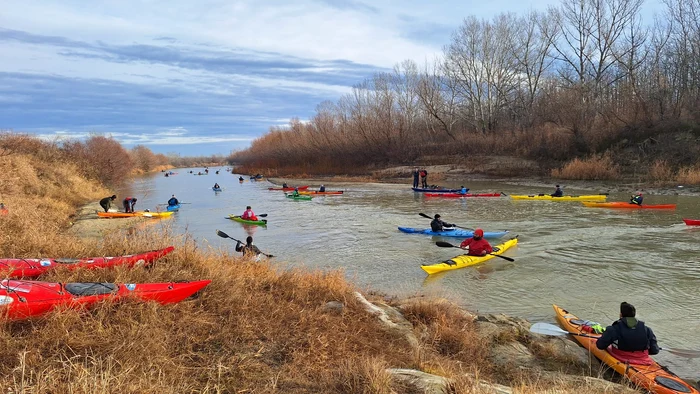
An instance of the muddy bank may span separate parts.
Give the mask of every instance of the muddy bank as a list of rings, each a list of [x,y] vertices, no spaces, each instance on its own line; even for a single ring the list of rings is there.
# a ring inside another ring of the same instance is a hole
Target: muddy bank
[[[144,217],[123,218],[107,219],[98,217],[97,212],[103,210],[97,201],[81,207],[75,214],[70,217],[71,226],[67,229],[69,233],[80,238],[102,238],[109,233],[112,232],[146,224],[149,221],[155,221]]]

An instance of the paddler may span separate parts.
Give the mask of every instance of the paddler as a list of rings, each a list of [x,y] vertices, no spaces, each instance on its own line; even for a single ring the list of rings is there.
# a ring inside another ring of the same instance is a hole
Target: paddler
[[[460,194],[465,195],[467,194],[467,189],[466,187],[462,185],[460,190]]]
[[[483,238],[484,234],[483,229],[477,228],[474,232],[472,237],[466,239],[460,244],[460,248],[468,250],[468,255],[475,256],[484,256],[488,254],[493,252],[491,244]]]
[[[174,194],[173,194],[171,198],[167,201],[168,206],[175,206],[179,204],[179,201]]]
[[[325,187],[322,183],[322,185],[320,185],[319,192],[323,193],[324,192],[326,191]]]
[[[249,255],[256,256],[262,253],[254,244],[253,246],[253,239],[251,235],[246,238],[246,244],[244,245],[239,241],[234,249],[238,252],[242,252],[244,257]]]
[[[450,224],[445,222],[440,219],[441,216],[438,214],[434,214],[434,218],[431,222],[431,227],[432,231],[437,232],[441,232],[446,230],[445,227],[452,227],[456,226],[454,224]]]
[[[257,221],[259,220],[252,210],[251,206],[247,206],[245,211],[244,212],[241,216],[241,220],[242,219],[253,221]]]
[[[634,306],[626,302],[620,303],[620,319],[612,323],[612,325],[607,327],[600,338],[596,340],[596,347],[602,350],[607,349],[610,354],[621,361],[641,365],[650,365],[654,362],[648,356],[660,353],[656,338],[651,328],[647,327],[644,322],[636,319],[636,310]]]
[[[293,192],[292,195],[294,197],[299,197],[300,195],[298,188],[299,187],[295,187]]]
[[[556,189],[554,193],[550,195],[552,196],[550,197],[563,197],[564,195],[563,191],[560,187],[560,185],[556,185]]]
[[[641,192],[637,192],[636,194],[631,196],[630,203],[633,204],[640,205],[641,207],[643,200],[643,196]]]

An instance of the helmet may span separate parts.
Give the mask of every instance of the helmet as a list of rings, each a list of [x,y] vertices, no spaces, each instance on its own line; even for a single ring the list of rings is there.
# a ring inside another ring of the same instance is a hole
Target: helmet
[[[477,228],[476,230],[475,228],[474,235],[476,237],[483,237],[484,235],[484,233],[482,229]]]
[[[637,193],[638,196],[642,196],[642,193],[640,192]]]
[[[441,217],[440,214],[435,214],[434,217],[436,219]]]

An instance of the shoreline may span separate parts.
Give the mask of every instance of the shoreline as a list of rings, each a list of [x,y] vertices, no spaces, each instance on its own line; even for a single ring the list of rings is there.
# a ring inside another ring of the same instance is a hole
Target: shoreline
[[[67,229],[70,234],[82,239],[88,239],[103,238],[109,232],[121,230],[128,230],[135,227],[143,225],[157,219],[153,219],[142,217],[118,218],[100,218],[96,213],[103,210],[97,201],[79,207],[75,213],[69,217],[69,221],[70,227]]]

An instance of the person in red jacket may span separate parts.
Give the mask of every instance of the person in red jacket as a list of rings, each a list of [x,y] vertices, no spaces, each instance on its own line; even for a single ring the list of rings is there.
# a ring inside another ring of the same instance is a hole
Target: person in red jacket
[[[244,212],[241,216],[241,219],[249,220],[253,221],[257,221],[259,219],[258,218],[254,213],[251,207],[252,206],[247,206],[245,211]]]
[[[468,255],[475,256],[484,256],[492,252],[493,250],[489,242],[483,238],[484,233],[482,229],[475,229],[475,230],[472,238],[465,239],[460,245],[460,248],[468,250]]]

